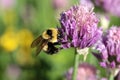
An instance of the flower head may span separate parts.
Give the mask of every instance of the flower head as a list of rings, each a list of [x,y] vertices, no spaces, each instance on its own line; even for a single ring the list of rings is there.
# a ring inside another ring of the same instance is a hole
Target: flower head
[[[21,29],[18,33],[19,39],[19,43],[22,48],[25,48],[25,50],[27,49],[31,49],[29,47],[33,39],[33,34],[29,31],[31,30],[25,29]]]
[[[99,6],[102,6],[106,11],[111,13],[117,16],[120,16],[120,0],[96,0],[96,4]]]
[[[65,48],[76,47],[82,49],[86,47],[89,47],[93,45],[100,37],[102,33],[101,29],[99,29],[98,30],[97,25],[99,21],[99,20],[93,11],[92,10],[94,9],[91,9],[85,5],[78,5],[76,6],[71,7],[68,11],[63,12],[61,15],[60,21],[61,25],[61,28],[59,29],[63,38],[60,41],[65,44],[62,44],[62,47]]]
[[[120,32],[120,28],[114,26],[110,28],[102,38],[101,41],[98,42],[95,47],[99,52],[100,53],[96,55],[99,55],[99,59],[101,60],[100,64],[102,67],[117,68],[120,66],[120,34],[119,36]]]
[[[8,9],[12,8],[15,4],[15,0],[0,0],[0,6],[4,9]]]
[[[84,5],[86,5],[90,8],[94,7],[94,5],[91,0],[80,0],[80,3]]]
[[[82,64],[80,64],[78,68],[77,77],[77,79],[75,80],[97,80],[96,72],[96,68],[95,67],[90,65],[91,64],[84,63]],[[72,73],[73,69],[72,68],[67,72],[66,76],[67,80],[71,80]]]
[[[19,64],[23,66],[28,65],[33,65],[34,63],[34,58],[32,56],[30,47],[29,47],[33,39],[33,34],[29,31],[31,30],[26,29],[22,29],[18,32],[19,40],[19,48],[18,53],[17,53],[15,58],[18,63]]]
[[[52,0],[53,7],[56,9],[59,9],[67,7],[69,4],[69,0]]]
[[[18,39],[19,40],[17,35],[14,29],[12,28],[8,28],[1,37],[0,44],[1,42],[1,47],[3,47],[6,51],[10,52],[16,50],[18,47],[19,43]]]
[[[21,69],[16,65],[11,64],[7,67],[6,72],[6,74],[10,80],[17,80],[19,77],[21,73]]]

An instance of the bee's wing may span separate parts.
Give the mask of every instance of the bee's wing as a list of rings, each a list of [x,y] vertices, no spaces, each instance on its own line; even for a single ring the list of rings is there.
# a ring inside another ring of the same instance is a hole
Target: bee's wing
[[[47,45],[47,44],[49,40],[43,39],[42,39],[40,43],[37,47],[36,52],[36,56],[40,53],[44,46]]]
[[[40,36],[34,40],[31,45],[31,48],[33,48],[37,46],[38,46],[38,45],[42,40],[42,36]]]

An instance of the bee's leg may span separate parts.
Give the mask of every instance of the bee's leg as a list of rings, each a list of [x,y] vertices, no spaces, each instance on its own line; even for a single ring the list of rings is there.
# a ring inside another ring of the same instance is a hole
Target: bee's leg
[[[57,47],[53,46],[53,48],[51,48],[51,54],[55,54],[59,51]]]
[[[58,48],[54,46],[51,50],[51,52],[50,50],[51,54],[56,54],[57,53],[62,49],[64,48],[59,47],[61,48]]]
[[[60,42],[57,42],[53,43],[53,45],[60,45],[62,43]]]
[[[64,49],[61,47],[58,48],[54,46],[60,44],[58,42],[54,43],[54,44],[49,42],[48,45],[48,50],[45,52],[48,54],[54,54],[58,53],[61,49]]]
[[[54,46],[54,44],[49,42],[48,45],[48,50],[44,52],[46,52],[48,54],[54,54],[58,52],[58,48]]]

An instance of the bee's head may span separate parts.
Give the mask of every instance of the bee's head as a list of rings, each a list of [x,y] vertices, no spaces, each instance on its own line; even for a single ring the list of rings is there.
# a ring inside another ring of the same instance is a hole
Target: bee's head
[[[45,39],[54,39],[52,38],[58,39],[56,38],[58,33],[57,29],[53,28],[51,28],[47,29],[47,30],[43,32],[42,37]]]
[[[46,32],[47,35],[51,37],[52,37],[52,30],[48,29]]]

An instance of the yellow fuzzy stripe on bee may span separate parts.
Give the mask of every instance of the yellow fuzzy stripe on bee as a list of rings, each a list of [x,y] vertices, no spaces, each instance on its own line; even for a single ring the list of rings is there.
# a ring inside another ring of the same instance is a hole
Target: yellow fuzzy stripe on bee
[[[57,42],[57,40],[58,30],[55,28],[50,28],[51,31],[52,29],[52,39],[49,41],[53,43],[56,42]]]
[[[43,48],[44,51],[47,51],[48,49],[48,45],[45,45]]]
[[[49,34],[48,36],[46,30],[45,33],[44,31],[42,35],[43,39],[49,39],[50,38]]]
[[[53,42],[57,42],[57,40],[58,30],[54,28],[50,28],[48,29],[52,31],[52,38],[51,40],[50,37],[47,33],[47,31],[44,31],[42,35],[43,39],[50,39],[50,41],[50,42],[55,43]]]

